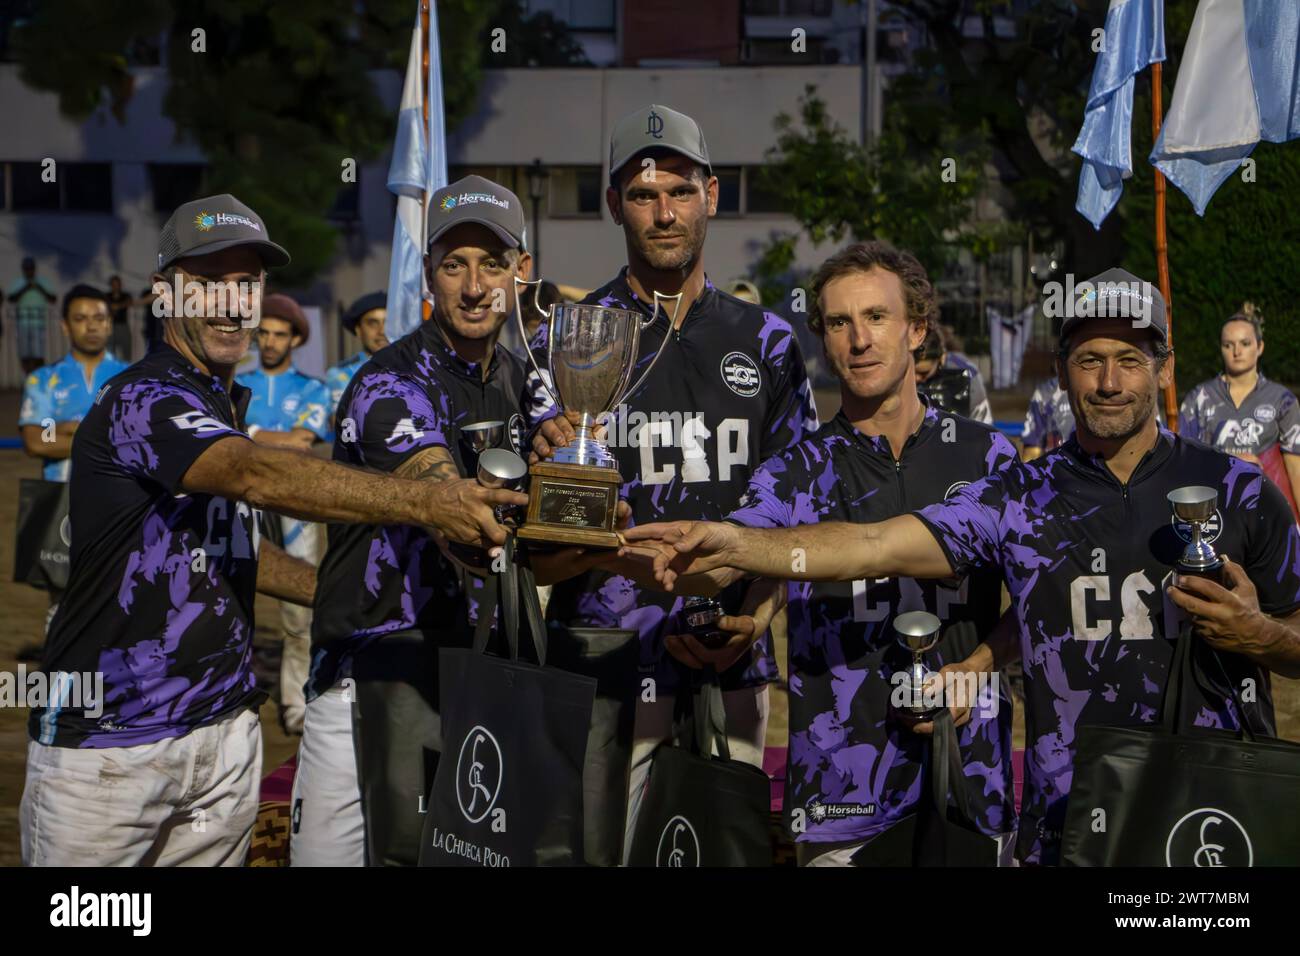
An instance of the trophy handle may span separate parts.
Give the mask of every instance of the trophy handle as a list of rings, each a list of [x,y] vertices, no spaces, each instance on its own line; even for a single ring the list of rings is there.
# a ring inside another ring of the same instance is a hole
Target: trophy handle
[[[520,287],[539,287],[543,280],[525,281],[514,275],[512,279],[516,297],[515,320],[523,345],[523,349],[530,365],[537,375],[542,386],[550,397],[557,411],[562,414],[563,408],[556,394],[548,383],[533,355],[527,330],[522,317],[523,308]],[[533,306],[547,324],[548,350],[549,357],[549,344],[553,331],[552,313],[542,309],[537,303],[536,294],[533,301]]]
[[[653,324],[659,313],[661,299],[674,301],[674,306],[670,321],[669,334],[665,335],[657,352],[645,370],[632,386],[624,390],[614,404],[616,406],[638,389],[657,363],[669,340],[680,310],[683,293],[670,296],[654,291],[654,309],[650,317],[641,324],[640,328],[642,333]]]

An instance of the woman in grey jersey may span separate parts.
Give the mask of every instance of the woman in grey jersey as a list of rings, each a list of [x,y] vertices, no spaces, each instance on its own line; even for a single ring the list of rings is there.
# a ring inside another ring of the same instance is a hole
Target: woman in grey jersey
[[[1241,311],[1228,318],[1221,327],[1220,346],[1225,372],[1193,388],[1183,399],[1180,411],[1181,435],[1205,442],[1219,450],[1259,465],[1286,495],[1294,512],[1300,496],[1300,407],[1294,394],[1282,385],[1266,378],[1258,369],[1264,346],[1261,317],[1251,302],[1244,304]]]

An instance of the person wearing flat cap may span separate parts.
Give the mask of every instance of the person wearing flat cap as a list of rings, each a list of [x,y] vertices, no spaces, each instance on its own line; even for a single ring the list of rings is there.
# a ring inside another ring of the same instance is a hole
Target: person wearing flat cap
[[[298,303],[288,295],[276,293],[263,296],[260,322],[256,331],[258,365],[236,376],[236,381],[250,390],[251,396],[244,420],[249,434],[257,443],[305,450],[329,437],[330,403],[326,384],[294,367],[292,353],[310,339],[310,324]],[[286,601],[281,603],[282,651],[280,669],[280,719],[286,734],[300,734],[305,710],[304,685],[307,677],[311,620],[311,610]],[[270,536],[291,556],[316,564],[319,554],[320,524],[269,512],[262,517],[273,526]]]
[[[44,667],[56,692],[49,706],[33,707],[20,826],[22,860],[28,865],[243,865],[256,821],[262,757],[258,691],[251,664],[255,592],[310,607],[316,584],[314,568],[260,537],[257,524],[261,508],[306,520],[431,526],[452,540],[478,545],[506,541],[492,507],[528,502],[522,494],[484,488],[472,479],[425,483],[343,467],[295,449],[255,443],[244,429],[250,392],[233,378],[260,320],[265,270],[290,262],[257,212],[227,193],[185,203],[165,223],[160,237],[153,308],[162,325],[162,343],[99,390],[73,442],[70,499],[71,554],[67,590],[49,629]]]
[[[370,357],[389,344],[386,333],[387,297],[383,290],[364,295],[351,304],[343,316],[341,323],[346,330],[358,338],[362,349],[344,362],[327,370],[325,380],[330,393],[330,422],[336,412],[344,390],[355,374]]]

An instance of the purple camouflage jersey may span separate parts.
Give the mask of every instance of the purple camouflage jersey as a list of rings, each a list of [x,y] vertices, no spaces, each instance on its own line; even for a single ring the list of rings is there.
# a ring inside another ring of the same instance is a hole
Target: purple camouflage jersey
[[[1196,386],[1184,397],[1180,410],[1180,433],[1185,437],[1199,439],[1228,454],[1251,454],[1256,456],[1279,443],[1284,454],[1300,454],[1300,407],[1295,396],[1285,387],[1268,379],[1261,373],[1255,386],[1238,407],[1233,402],[1226,379],[1222,374]]]
[[[736,506],[758,464],[816,430],[818,423],[802,355],[789,322],[772,313],[719,291],[706,279],[705,288],[675,332],[663,310],[641,337],[634,379],[654,356],[667,334],[672,336],[648,380],[610,416],[607,442],[624,481],[619,494],[630,503],[632,525],[682,519],[719,520]],[[673,692],[684,669],[664,651],[664,636],[685,631],[678,619],[683,600],[676,595],[641,589],[624,576],[595,571],[554,585],[547,616],[571,626],[626,628],[640,631],[642,675],[653,676],[660,693]],[[779,676],[767,636],[755,644],[755,651],[720,676],[723,689],[762,685]],[[589,295],[583,302],[633,310],[649,317],[652,309],[628,287],[625,267],[614,280]],[[546,391],[530,368],[528,414],[533,425],[557,413]],[[531,345],[538,364],[545,370],[547,324],[543,321]],[[720,594],[719,599],[733,614],[744,595],[743,582]]]
[[[1023,444],[1048,450],[1056,448],[1073,434],[1075,425],[1073,413],[1069,403],[1068,393],[1062,389],[1057,376],[1053,376],[1037,386],[1031,397],[1028,407],[1022,435]]]
[[[259,700],[250,666],[259,541],[256,510],[246,503],[181,490],[181,479],[201,454],[222,438],[247,438],[240,429],[250,392],[236,383],[228,393],[219,379],[196,370],[171,346],[161,346],[105,384],[77,430],[70,493],[71,560],[68,586],[49,630],[43,668],[48,672],[103,673],[104,699],[98,716],[85,707],[54,706],[33,709],[28,730],[38,743],[78,747],[132,746],[183,735],[200,726],[214,723]]]
[[[1184,616],[1164,592],[1191,532],[1175,523],[1165,496],[1178,487],[1198,485],[1219,489],[1219,506],[1207,537],[1217,551],[1241,563],[1257,589],[1263,611],[1284,617],[1300,605],[1300,540],[1285,500],[1257,467],[1162,429],[1126,485],[1119,482],[1101,460],[1086,454],[1074,438],[1040,459],[1012,465],[919,512],[959,574],[981,566],[1002,567],[1019,620],[1026,694],[1026,772],[1017,853],[1022,860],[1051,865],[1057,863],[1078,727],[1089,725],[1135,725],[1157,721],[1173,650]],[[1252,680],[1258,691],[1245,716],[1256,731],[1276,734],[1268,673],[1242,656],[1220,653],[1223,670],[1213,695],[1192,687],[1184,716],[1194,725],[1238,730],[1240,717],[1223,683]]]
[[[908,669],[912,655],[897,644],[891,622],[898,613],[927,609],[946,622],[940,643],[926,658],[933,668],[967,657],[998,621],[1002,582],[998,569],[979,569],[957,583],[904,578],[846,582],[791,582],[789,586],[790,732],[785,807],[788,821],[795,807],[805,810],[806,829],[796,839],[811,842],[864,842],[915,811],[924,781],[921,772],[926,740],[897,723],[890,706],[893,674]],[[865,523],[885,520],[937,501],[1015,459],[1015,450],[1001,434],[987,426],[927,405],[923,421],[896,461],[886,438],[864,436],[841,412],[814,435],[766,463],[756,472],[740,505],[726,520],[750,527],[786,527],[830,521]],[[990,837],[1015,829],[1010,770],[1012,703],[1000,681],[998,702],[984,698],[957,734],[975,823]]]
[[[507,423],[508,441],[518,452],[524,432],[519,400],[524,380],[520,360],[497,344],[485,378],[481,364],[463,361],[447,344],[432,319],[372,357],[355,374],[343,394],[335,416],[334,461],[391,473],[420,451],[433,447],[447,448],[461,475],[467,474],[459,426],[490,419]],[[425,529],[407,525],[333,525],[328,525],[328,548],[320,566],[312,629],[312,655],[306,695],[312,700],[350,673],[352,661],[368,644],[385,635],[416,629],[443,642],[467,643],[478,606],[472,595],[481,588],[481,580],[460,570],[445,558]]]

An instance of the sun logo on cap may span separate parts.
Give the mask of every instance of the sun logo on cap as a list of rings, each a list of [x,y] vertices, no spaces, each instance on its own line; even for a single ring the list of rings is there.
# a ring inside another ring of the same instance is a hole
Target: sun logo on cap
[[[449,195],[444,197],[439,206],[444,210],[449,210],[457,205],[457,199],[453,196]]]
[[[201,231],[209,231],[215,226],[215,220],[214,216],[206,212],[202,211],[195,216],[194,223],[197,228]]]

